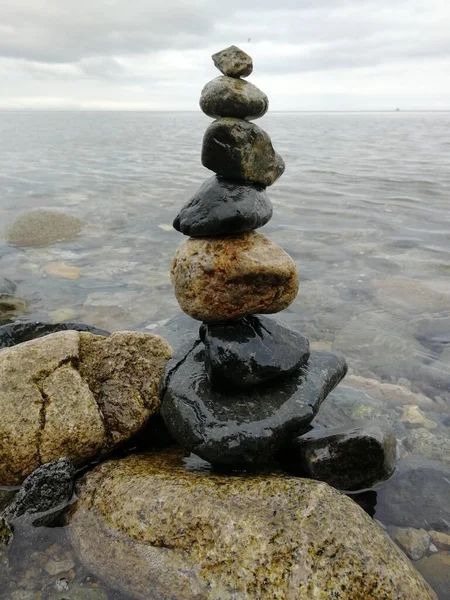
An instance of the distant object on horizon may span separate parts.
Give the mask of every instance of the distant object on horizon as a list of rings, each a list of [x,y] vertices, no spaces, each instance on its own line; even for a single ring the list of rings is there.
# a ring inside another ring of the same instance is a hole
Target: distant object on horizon
[[[400,110],[400,108],[396,108],[396,112],[399,112]]]

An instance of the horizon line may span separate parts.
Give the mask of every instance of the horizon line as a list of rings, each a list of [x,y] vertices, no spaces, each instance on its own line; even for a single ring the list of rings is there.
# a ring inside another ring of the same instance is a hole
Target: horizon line
[[[4,107],[0,107],[0,112],[132,112],[141,113],[145,112],[160,113],[194,113],[203,114],[198,109],[194,110],[172,109],[174,110],[158,109],[106,108],[73,108],[37,107],[14,107],[8,108]],[[280,113],[327,113],[331,112],[344,113],[363,113],[386,112],[450,112],[450,108],[435,109],[431,108],[415,109],[401,108],[389,109],[383,108],[375,109],[333,109],[298,109],[276,110],[271,110],[269,114]]]

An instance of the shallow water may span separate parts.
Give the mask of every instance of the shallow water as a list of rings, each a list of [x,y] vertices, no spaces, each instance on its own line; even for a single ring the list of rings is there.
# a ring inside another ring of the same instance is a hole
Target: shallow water
[[[399,385],[419,394],[427,426],[402,422],[403,402],[385,401],[389,417],[405,430],[399,456],[413,452],[450,466],[450,167],[450,113],[274,113],[257,122],[268,131],[287,164],[285,175],[268,191],[274,205],[274,218],[262,231],[292,255],[297,264],[301,280],[299,297],[281,317],[304,332],[319,349],[333,347],[345,352],[353,375]],[[201,138],[210,120],[199,113],[0,113],[0,275],[18,283],[16,294],[30,301],[28,318],[54,321],[77,320],[110,330],[150,328],[178,312],[168,273],[171,257],[183,237],[169,227],[179,208],[210,173],[200,163]],[[17,214],[31,208],[57,208],[83,219],[87,225],[75,240],[43,248],[13,248],[6,245],[4,231]],[[78,280],[46,273],[52,262],[79,268]],[[47,575],[34,582],[33,594],[49,582]],[[88,576],[77,566],[76,579]]]

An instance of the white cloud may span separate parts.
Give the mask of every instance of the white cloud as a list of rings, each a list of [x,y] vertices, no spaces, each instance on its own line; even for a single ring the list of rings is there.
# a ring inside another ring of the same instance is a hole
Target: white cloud
[[[281,110],[411,108],[450,108],[450,4],[445,1],[404,0],[400,2],[348,0],[281,0],[277,3],[260,0],[257,6],[247,0],[229,0],[224,11],[223,5],[210,0],[168,0],[164,3],[138,0],[46,0],[3,0],[0,23],[0,108],[21,107],[196,110],[201,87],[217,74],[209,56],[230,43],[238,44],[253,56],[256,69],[250,79],[269,94],[272,109]]]

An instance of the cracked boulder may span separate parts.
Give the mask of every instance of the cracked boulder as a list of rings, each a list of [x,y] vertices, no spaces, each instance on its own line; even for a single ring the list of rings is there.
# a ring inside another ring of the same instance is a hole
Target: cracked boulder
[[[256,475],[235,473],[232,477],[218,474],[194,457],[184,458],[180,450],[164,453],[131,455],[124,459],[103,463],[85,476],[77,488],[78,501],[72,510],[68,531],[73,547],[88,570],[130,599],[189,600],[313,599],[392,600],[437,600],[435,595],[402,552],[370,517],[350,499],[325,484],[310,480],[267,473]]]
[[[116,332],[108,338],[83,332],[63,331],[21,344],[0,351],[0,485],[18,485],[39,466],[58,458],[66,456],[78,467],[96,455],[106,453],[141,429],[151,415],[159,410],[158,386],[166,361],[171,357],[171,347],[158,335],[132,332]]]

